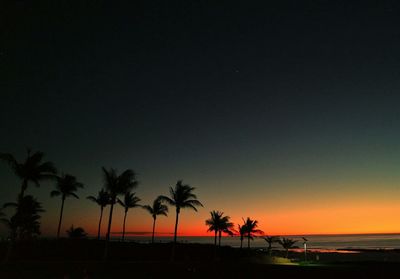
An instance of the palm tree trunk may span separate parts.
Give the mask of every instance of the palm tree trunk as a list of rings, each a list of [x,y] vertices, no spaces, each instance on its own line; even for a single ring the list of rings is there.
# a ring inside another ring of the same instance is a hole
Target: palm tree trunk
[[[24,179],[21,186],[21,191],[19,197],[21,200],[24,196],[24,193],[27,188],[27,181]]]
[[[174,233],[174,240],[172,248],[171,261],[173,262],[175,259],[175,252],[177,240],[177,232],[179,217],[180,210],[178,207],[176,210],[176,219]]]
[[[154,216],[153,221],[152,236],[152,243],[154,243],[154,239],[155,229],[155,225],[156,219]]]
[[[108,229],[107,228],[106,240],[108,241],[110,238],[110,233],[112,221],[113,209],[115,201],[113,200],[111,204],[109,216]]]
[[[273,255],[272,254],[272,244],[270,243],[268,248],[269,256]]]
[[[286,249],[286,258],[288,258],[288,249]]]
[[[217,260],[217,230],[215,230],[214,243],[214,260]]]
[[[178,242],[177,241],[177,230],[178,226],[179,216],[180,211],[179,208],[177,208],[176,213],[176,220],[175,224],[174,237],[174,243]]]
[[[248,249],[250,249],[250,232],[248,235]]]
[[[221,234],[222,234],[220,230],[219,232],[219,247],[221,247]]]
[[[122,241],[124,241],[125,237],[125,228],[126,220],[127,212],[129,211],[125,210],[125,212],[123,222],[123,226],[122,237]]]
[[[100,240],[101,226],[102,219],[103,213],[103,207],[101,207],[101,211],[98,227],[98,234],[97,239]]]
[[[243,237],[241,237],[240,248],[241,250],[243,246]]]
[[[103,260],[106,260],[108,256],[108,245],[110,237],[110,232],[111,228],[112,220],[113,209],[115,201],[115,197],[112,201],[110,208],[109,220],[108,225],[106,237],[105,248],[103,258]]]
[[[61,208],[59,221],[57,233],[57,239],[58,239],[60,235],[61,223],[62,223],[63,211],[64,206],[65,196],[62,196],[62,203]]]
[[[24,198],[24,193],[27,188],[27,183],[28,183],[26,179],[24,179],[21,186],[21,190],[19,196],[18,194],[17,201],[17,202],[19,206],[22,202],[23,196]],[[17,232],[17,238],[22,239],[23,237],[22,233],[23,234],[22,230],[20,226],[19,226],[16,228]],[[21,218],[20,216],[19,218]]]

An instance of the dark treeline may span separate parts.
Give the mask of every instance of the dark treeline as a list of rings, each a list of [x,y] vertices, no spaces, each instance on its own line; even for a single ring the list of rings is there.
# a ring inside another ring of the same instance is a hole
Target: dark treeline
[[[84,188],[84,184],[78,181],[76,177],[70,174],[59,172],[52,161],[45,161],[43,152],[33,152],[28,148],[25,160],[20,162],[10,153],[0,153],[0,159],[8,164],[10,168],[21,181],[21,187],[15,202],[9,202],[4,204],[2,209],[9,207],[14,208],[14,213],[7,218],[1,209],[0,214],[1,221],[9,230],[10,250],[18,242],[25,242],[33,240],[41,234],[40,227],[41,214],[44,210],[37,198],[25,193],[32,184],[39,188],[42,181],[50,181],[55,184],[55,189],[50,192],[50,197],[57,197],[61,198],[59,219],[56,232],[56,238],[60,239],[65,203],[70,196],[79,199],[78,190]],[[113,216],[116,204],[120,205],[124,211],[122,228],[121,241],[125,241],[125,231],[129,210],[136,208],[141,208],[147,211],[153,220],[151,242],[154,243],[157,217],[161,215],[168,216],[169,206],[175,208],[175,217],[174,234],[172,250],[172,259],[174,256],[178,233],[179,217],[181,210],[187,208],[196,211],[198,207],[204,207],[194,194],[195,188],[183,183],[180,179],[174,187],[169,187],[169,196],[160,195],[155,198],[151,205],[142,205],[141,200],[135,191],[139,184],[135,171],[128,169],[120,173],[116,169],[102,167],[103,185],[96,196],[88,196],[87,199],[98,205],[100,210],[97,233],[97,240],[105,239],[104,260],[109,254],[109,243],[111,236]],[[223,211],[213,210],[210,214],[210,218],[205,221],[208,231],[214,233],[214,241],[215,253],[221,245],[222,234],[240,237],[240,248],[242,249],[244,240],[247,239],[247,246],[250,250],[250,242],[256,237],[263,237],[269,245],[267,249],[271,255],[273,243],[279,243],[286,251],[286,258],[289,250],[296,242],[286,238],[281,239],[276,236],[264,236],[264,232],[258,228],[258,221],[250,218],[243,219],[243,223],[237,225],[237,231],[234,223],[230,222],[230,216],[224,215]],[[76,227],[72,224],[66,232],[69,238],[76,239],[88,237],[83,227]],[[101,231],[104,212],[105,208],[109,208],[106,234],[102,238]]]
[[[85,186],[76,177],[70,174],[59,173],[53,162],[44,161],[44,152],[33,152],[28,148],[25,160],[20,162],[10,153],[0,153],[0,159],[8,164],[10,168],[21,181],[21,188],[15,202],[9,202],[4,204],[2,209],[9,207],[15,207],[14,213],[8,218],[0,211],[1,222],[9,229],[9,238],[11,245],[19,242],[32,240],[41,234],[40,227],[41,214],[44,210],[40,202],[31,195],[24,195],[30,185],[40,187],[40,183],[47,180],[55,183],[55,190],[50,192],[51,197],[61,197],[60,213],[56,237],[60,238],[65,203],[68,197],[80,198],[76,192]],[[143,208],[150,214],[153,219],[152,241],[154,242],[155,222],[158,215],[163,215],[167,216],[168,210],[167,204],[176,208],[176,220],[174,230],[174,243],[177,242],[179,215],[181,209],[188,208],[197,211],[198,206],[203,206],[194,193],[195,188],[185,184],[180,179],[174,187],[169,187],[170,196],[159,195],[154,201],[152,205],[140,205],[141,199],[132,191],[138,187],[137,174],[129,168],[120,174],[115,169],[102,167],[102,172],[104,184],[102,190],[100,188],[97,196],[90,196],[86,198],[100,206],[100,215],[97,238],[101,240],[101,227],[104,209],[109,206],[109,214],[107,230],[105,237],[106,242],[104,254],[105,259],[108,254],[108,245],[111,235],[112,221],[115,204],[119,204],[124,210],[124,215],[122,227],[122,242],[125,238],[125,228],[129,209],[136,208]],[[73,224],[66,232],[70,238],[85,238],[87,234],[82,227],[74,228]]]

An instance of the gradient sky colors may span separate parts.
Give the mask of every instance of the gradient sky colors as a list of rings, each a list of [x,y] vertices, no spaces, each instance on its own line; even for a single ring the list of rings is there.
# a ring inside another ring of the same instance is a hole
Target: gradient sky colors
[[[95,234],[99,209],[83,197],[96,194],[102,186],[101,166],[138,171],[140,183],[137,193],[147,205],[159,194],[166,194],[179,178],[197,188],[196,193],[205,206],[196,213],[185,209],[182,214],[179,233],[187,235],[206,235],[204,221],[213,209],[222,210],[236,222],[248,216],[259,220],[261,229],[270,234],[377,233],[400,232],[400,171],[400,71],[399,5],[394,1],[356,4],[339,1],[303,1],[282,1],[264,6],[234,5],[230,2],[206,5],[171,1],[154,4],[138,1],[128,5],[122,1],[104,1],[94,8],[71,15],[74,6],[52,11],[45,5],[22,0],[18,6],[9,5],[10,12],[1,19],[6,27],[5,43],[0,54],[1,72],[0,149],[23,159],[26,146],[43,151],[48,159],[54,161],[59,170],[75,175],[86,186],[79,194],[80,200],[66,200],[64,230],[73,223]],[[44,183],[40,189],[29,188],[28,193],[37,196],[47,210],[43,217],[43,235],[55,235],[60,200],[48,197],[53,185]],[[20,185],[5,164],[0,164],[0,203],[14,200]],[[144,210],[134,209],[128,215],[127,231],[142,232],[151,231],[151,218]],[[174,220],[173,215],[158,220],[159,232],[172,233]],[[119,231],[122,224],[122,208],[115,215],[113,231]],[[37,5],[46,7],[38,15]]]

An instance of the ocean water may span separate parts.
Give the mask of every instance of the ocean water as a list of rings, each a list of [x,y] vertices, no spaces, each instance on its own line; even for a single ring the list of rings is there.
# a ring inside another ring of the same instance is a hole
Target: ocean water
[[[294,236],[284,236],[299,241],[295,244],[301,249],[303,246],[303,242],[302,236],[308,239],[307,245],[308,249],[400,249],[400,234],[362,234],[360,235],[316,235]],[[199,237],[187,236],[178,237],[178,242],[189,243],[212,244],[214,243],[214,237],[204,236]],[[228,245],[234,247],[240,247],[240,237],[222,237],[221,244],[224,245]],[[127,236],[125,239],[141,243],[149,243],[152,238],[148,236]],[[256,248],[266,248],[267,244],[265,240],[261,238],[255,238],[251,243],[251,247]],[[160,236],[155,239],[156,242],[169,242],[174,239],[170,236]],[[243,242],[243,246],[247,248],[247,238]],[[281,247],[276,243],[273,247],[277,249]]]

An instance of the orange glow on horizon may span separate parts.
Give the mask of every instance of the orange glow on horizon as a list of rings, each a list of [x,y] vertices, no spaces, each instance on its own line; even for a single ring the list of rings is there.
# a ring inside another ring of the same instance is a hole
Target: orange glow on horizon
[[[400,205],[396,203],[387,203],[383,205],[378,203],[360,203],[352,202],[344,204],[332,204],[324,207],[317,204],[308,206],[308,208],[300,207],[302,208],[265,212],[261,213],[244,215],[243,217],[250,217],[259,221],[259,228],[269,235],[291,235],[330,234],[362,234],[385,233],[395,233],[400,232],[400,225],[396,217],[400,215]],[[207,232],[207,228],[204,222],[208,217],[208,211],[204,210],[198,213],[192,212],[188,212],[182,215],[179,222],[178,232],[178,236],[213,236],[213,232]],[[133,216],[129,216],[126,230],[127,234],[135,232],[146,232],[141,235],[151,236],[151,219],[145,215],[141,224],[137,222],[138,219]],[[156,236],[173,237],[174,221],[174,216],[167,218],[161,218],[157,221],[156,232]],[[231,221],[238,225],[242,223],[240,212],[235,214],[228,214],[232,217]],[[93,235],[97,235],[97,226],[93,221],[90,227],[86,227],[86,231]],[[121,231],[121,227],[120,220],[116,219],[113,223],[113,227],[112,232],[116,233]],[[106,226],[106,221],[104,223],[102,231],[105,232]]]

